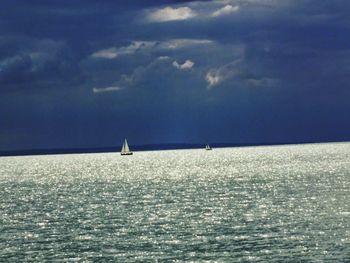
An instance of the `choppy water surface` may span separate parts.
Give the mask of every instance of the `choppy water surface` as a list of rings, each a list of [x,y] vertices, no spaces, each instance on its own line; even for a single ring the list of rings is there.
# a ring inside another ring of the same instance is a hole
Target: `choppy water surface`
[[[12,157],[0,158],[0,261],[10,262],[55,260],[60,261],[171,261],[284,262],[289,261],[312,262],[350,262],[350,143],[287,146],[235,148],[216,149],[212,151],[196,150],[163,151],[153,152],[137,152],[132,156],[121,156],[116,153]]]

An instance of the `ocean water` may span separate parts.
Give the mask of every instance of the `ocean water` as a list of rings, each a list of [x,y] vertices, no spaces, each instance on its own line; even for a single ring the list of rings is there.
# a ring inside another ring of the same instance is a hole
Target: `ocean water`
[[[191,150],[137,152],[132,156],[121,156],[117,153],[8,157],[0,157],[0,262],[38,262],[45,261],[68,262],[72,261],[97,262],[113,261],[118,262],[187,262],[350,262],[350,143],[329,144],[233,148],[214,149],[210,152],[201,149]]]

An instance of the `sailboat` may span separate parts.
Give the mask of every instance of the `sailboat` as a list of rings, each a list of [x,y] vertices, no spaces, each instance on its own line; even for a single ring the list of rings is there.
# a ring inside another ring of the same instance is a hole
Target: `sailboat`
[[[208,145],[210,144],[206,144],[205,149],[206,150],[212,150],[212,148]]]
[[[134,153],[130,151],[127,141],[126,137],[124,140],[123,146],[122,144],[121,155],[131,155]]]

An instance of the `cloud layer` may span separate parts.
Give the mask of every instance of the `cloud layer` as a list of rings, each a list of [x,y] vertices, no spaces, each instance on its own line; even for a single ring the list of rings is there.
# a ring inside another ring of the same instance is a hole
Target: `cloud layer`
[[[183,64],[180,64],[176,61],[175,61],[171,64],[176,68],[182,70],[186,70],[190,69],[194,66],[194,62],[190,60],[186,60]]]
[[[0,13],[0,113],[2,137],[0,149],[14,148],[111,146],[127,135],[136,143],[175,142],[201,142],[205,139],[226,142],[310,141],[349,139],[350,129],[348,120],[349,102],[350,39],[348,35],[350,3],[344,0],[334,1],[248,0],[188,1],[105,1],[97,6],[96,1],[86,0],[48,2],[36,1],[29,4],[4,0]]]
[[[143,49],[148,49],[154,47],[156,44],[156,42],[148,41],[131,41],[133,42],[129,45],[124,47],[116,48],[114,47],[97,51],[92,54],[91,56],[95,58],[100,58],[113,59],[118,57],[122,55],[127,55],[136,53],[138,50]]]
[[[220,8],[220,9],[213,12],[211,16],[213,17],[217,17],[223,15],[228,15],[232,13],[237,12],[239,10],[239,6],[225,5],[224,7]]]
[[[93,88],[93,93],[102,93],[111,92],[120,91],[121,89],[120,87],[116,86],[109,86],[111,87],[99,88]]]
[[[192,18],[196,16],[196,14],[191,8],[187,7],[180,7],[176,8],[170,7],[164,7],[166,8],[159,9],[152,12],[148,15],[148,21],[153,22],[164,22],[180,20],[186,20]]]

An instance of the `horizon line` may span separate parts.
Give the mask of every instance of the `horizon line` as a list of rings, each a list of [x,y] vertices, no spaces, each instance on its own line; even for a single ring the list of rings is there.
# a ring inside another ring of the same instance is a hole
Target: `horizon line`
[[[122,145],[116,146],[89,147],[55,148],[44,148],[28,149],[6,150],[0,150],[0,157],[39,155],[71,154],[97,153],[120,152],[120,148]],[[142,144],[130,145],[133,151],[151,151],[191,149],[199,149],[206,145],[206,143],[161,143],[159,144]],[[334,143],[345,143],[350,142],[349,140],[339,140],[335,141],[310,141],[288,142],[280,142],[254,143],[209,143],[210,146],[214,148],[243,147],[266,146],[288,145],[311,144]]]

